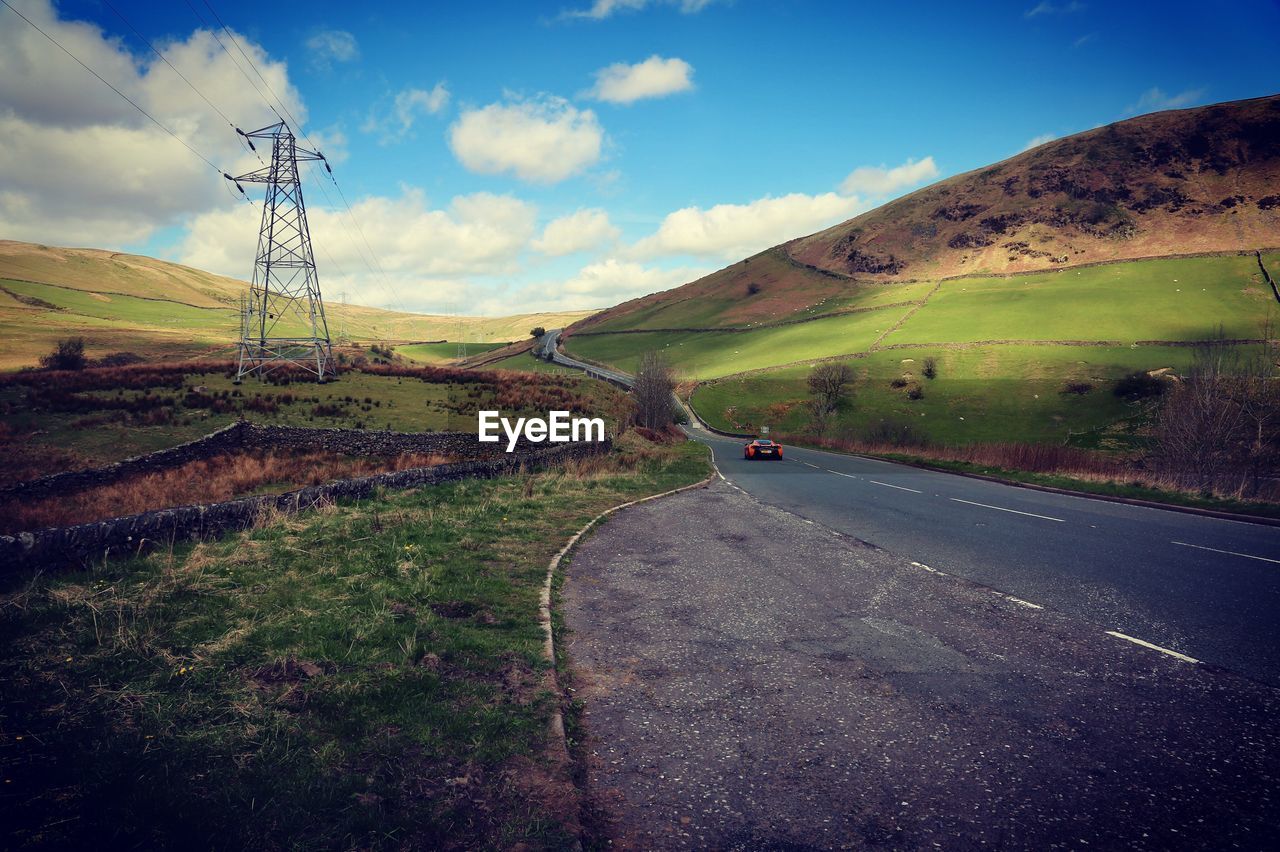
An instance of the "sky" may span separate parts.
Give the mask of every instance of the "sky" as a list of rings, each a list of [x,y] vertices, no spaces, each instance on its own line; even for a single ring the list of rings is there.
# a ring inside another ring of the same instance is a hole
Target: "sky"
[[[61,45],[59,49],[13,11],[0,4],[0,238],[143,253],[243,279],[250,278],[261,212],[221,177],[261,166],[236,133],[275,123],[279,111],[331,161],[336,185],[318,165],[306,166],[303,189],[325,299],[422,312],[500,315],[526,311],[598,308],[685,283],[780,242],[823,229],[936,180],[996,162],[1051,139],[1148,112],[1274,94],[1280,87],[1273,54],[1280,10],[1277,2],[1115,2],[1068,0],[975,3],[784,0],[606,0],[268,3],[233,0],[4,0]],[[250,197],[260,202],[262,186],[245,184]]]

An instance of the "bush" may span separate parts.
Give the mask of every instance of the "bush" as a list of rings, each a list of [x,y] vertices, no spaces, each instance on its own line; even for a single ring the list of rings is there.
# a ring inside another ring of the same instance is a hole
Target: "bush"
[[[1070,381],[1065,384],[1062,393],[1067,394],[1073,394],[1081,396],[1085,395],[1092,391],[1094,387],[1091,383],[1080,381]]]
[[[865,440],[872,445],[888,445],[896,447],[917,447],[924,446],[926,442],[914,429],[910,424],[903,421],[893,420],[881,420],[880,422],[869,427],[865,434]]]
[[[924,395],[921,387],[917,386],[913,386],[908,390],[906,395],[908,399],[915,400],[922,399]]]
[[[924,360],[922,373],[925,378],[932,380],[936,378],[937,374],[937,367],[935,358],[929,357]]]
[[[531,329],[530,334],[532,337],[539,338],[545,335],[546,331],[544,327],[539,326]]]
[[[1153,397],[1163,394],[1166,389],[1166,383],[1160,378],[1139,370],[1131,373],[1120,379],[1113,390],[1114,395],[1131,401]]]
[[[894,379],[890,382],[890,386],[895,389],[902,389],[908,385],[907,379],[900,377]]]
[[[86,357],[84,353],[84,338],[77,337],[59,341],[55,349],[49,354],[40,358],[41,366],[51,370],[82,370],[86,365]]]
[[[756,282],[750,282],[747,288],[747,292],[748,296],[757,295],[762,289],[760,284]]]

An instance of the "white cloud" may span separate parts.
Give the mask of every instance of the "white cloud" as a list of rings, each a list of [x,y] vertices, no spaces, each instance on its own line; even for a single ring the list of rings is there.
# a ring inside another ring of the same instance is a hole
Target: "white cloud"
[[[600,159],[605,133],[591,110],[579,110],[563,99],[545,95],[536,99],[494,104],[465,111],[450,129],[450,146],[457,159],[470,171],[485,174],[511,173],[530,183],[553,184],[584,171]]]
[[[1044,133],[1036,136],[1030,139],[1019,151],[1019,154],[1055,140],[1059,138],[1056,134],[1048,133]]]
[[[530,244],[533,249],[549,256],[561,256],[589,250],[616,241],[622,232],[610,222],[607,212],[601,209],[581,209],[572,214],[555,219],[546,226],[541,237]]]
[[[904,164],[891,168],[862,166],[853,170],[840,185],[841,192],[847,195],[863,194],[874,197],[884,197],[906,188],[937,177],[939,171],[932,157],[928,156],[918,161],[909,158]]]
[[[139,241],[193,213],[232,203],[225,182],[207,165],[111,91],[25,23],[10,13],[0,32],[0,169],[5,185],[0,194],[0,232],[9,238],[110,248]],[[237,174],[258,165],[220,116],[199,98],[175,72],[151,54],[136,56],[93,24],[59,19],[49,2],[34,0],[20,7],[26,16],[221,169]],[[196,30],[188,37],[155,45],[182,74],[247,131],[277,120],[207,31]],[[272,61],[256,44],[237,34],[239,43],[292,113],[305,122],[306,112],[283,63]]]
[[[676,6],[683,14],[693,14],[701,11],[717,0],[594,0],[591,6],[585,9],[569,10],[562,13],[562,17],[601,20],[623,11],[638,11],[650,6],[657,5]]]
[[[621,104],[629,104],[641,99],[661,97],[674,93],[691,90],[693,86],[691,77],[693,69],[689,63],[677,58],[662,58],[656,54],[637,64],[616,63],[595,72],[596,84],[587,94],[599,100]]]
[[[1075,0],[1062,4],[1058,4],[1045,0],[1024,12],[1024,17],[1029,19],[1047,15],[1071,14],[1082,11],[1086,8],[1085,4]]]
[[[679,286],[709,274],[714,269],[697,267],[657,268],[615,258],[608,258],[586,265],[569,279],[543,282],[526,287],[482,305],[493,313],[509,313],[517,311],[576,310],[609,307],[631,299]]]
[[[1204,88],[1188,89],[1173,95],[1168,95],[1158,87],[1153,87],[1142,94],[1136,103],[1132,104],[1125,109],[1129,114],[1140,113],[1145,113],[1184,108],[1202,100],[1207,90]]]
[[[327,70],[334,63],[346,63],[358,59],[360,54],[357,41],[352,33],[342,30],[325,30],[316,33],[307,39],[305,45],[312,54],[312,66]]]
[[[353,302],[395,308],[446,310],[458,300],[457,279],[449,286],[450,299],[431,289],[442,280],[515,273],[518,258],[536,232],[536,207],[512,196],[480,193],[453,198],[447,209],[430,209],[420,189],[406,188],[398,198],[372,197],[355,201],[351,207],[369,248],[344,212],[322,207],[313,199],[307,210],[323,291],[331,295],[346,289]],[[252,210],[236,208],[207,213],[195,218],[179,251],[180,261],[199,268],[243,278],[250,275],[258,226]],[[372,272],[366,262],[370,249],[378,261]],[[388,293],[387,280],[398,298]]]
[[[410,132],[417,118],[422,115],[435,115],[443,111],[448,105],[451,95],[444,83],[440,82],[429,90],[410,87],[402,90],[396,94],[388,111],[381,115],[371,114],[360,128],[366,132],[378,132],[382,133],[381,144],[388,144],[404,139]]]
[[[862,200],[833,193],[813,196],[797,193],[779,197],[767,197],[744,205],[720,204],[706,210],[696,207],[684,208],[667,215],[656,232],[634,244],[629,253],[636,257],[652,257],[668,255],[689,255],[730,259],[744,257],[792,238],[814,232],[843,220],[868,207]]]

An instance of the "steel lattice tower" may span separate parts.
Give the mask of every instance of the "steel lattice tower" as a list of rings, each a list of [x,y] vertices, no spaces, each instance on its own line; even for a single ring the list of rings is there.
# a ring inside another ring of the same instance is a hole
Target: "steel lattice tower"
[[[235,181],[267,184],[251,289],[242,313],[237,382],[254,373],[260,377],[286,365],[297,365],[315,375],[321,383],[334,374],[334,361],[307,221],[298,166],[299,162],[326,161],[322,154],[298,147],[289,127],[283,122],[243,134],[247,139],[272,140],[271,165],[231,179]]]

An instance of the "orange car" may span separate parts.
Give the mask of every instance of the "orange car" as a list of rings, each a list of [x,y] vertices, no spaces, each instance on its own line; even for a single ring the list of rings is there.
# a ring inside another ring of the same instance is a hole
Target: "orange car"
[[[744,445],[744,459],[759,459],[764,458],[781,459],[783,455],[783,446],[769,439],[755,439]]]

